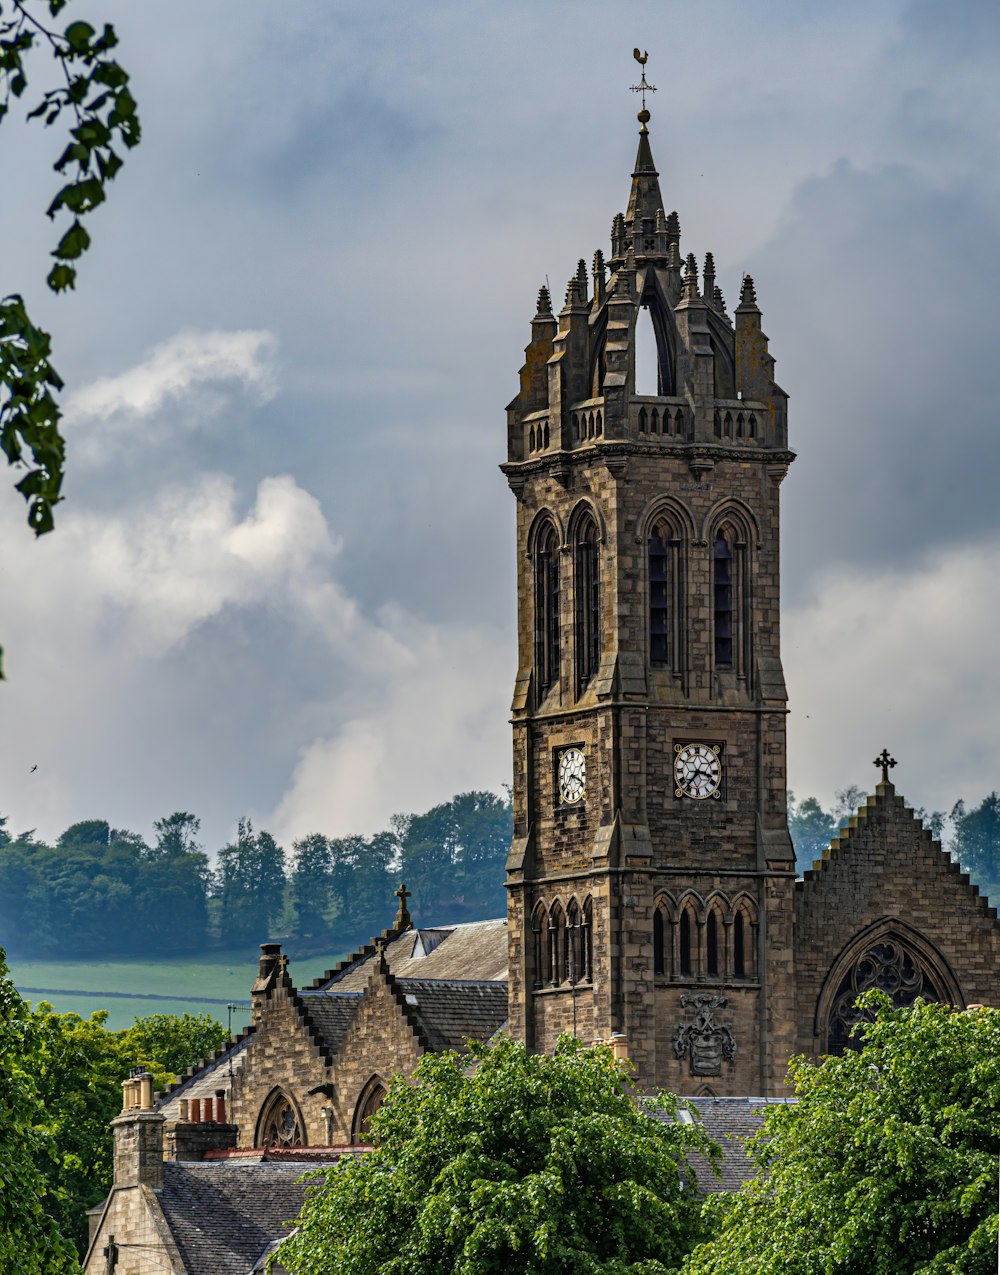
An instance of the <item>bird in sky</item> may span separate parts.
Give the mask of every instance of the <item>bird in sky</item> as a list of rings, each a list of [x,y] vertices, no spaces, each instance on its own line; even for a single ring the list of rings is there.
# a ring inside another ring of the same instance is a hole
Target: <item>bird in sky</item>
[[[38,766],[36,762],[31,768],[29,772],[29,773],[33,773],[38,770]]]

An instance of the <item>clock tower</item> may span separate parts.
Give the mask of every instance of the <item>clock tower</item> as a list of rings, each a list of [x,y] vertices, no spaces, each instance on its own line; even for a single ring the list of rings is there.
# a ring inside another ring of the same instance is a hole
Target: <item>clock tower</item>
[[[517,396],[508,408],[508,460],[502,467],[516,499],[519,657],[513,704],[515,834],[508,862],[511,1031],[535,1051],[549,1051],[562,1031],[590,1040],[621,1034],[641,1085],[690,1094],[778,1094],[795,1041],[792,943],[794,858],[786,821],[785,691],[779,644],[779,489],[790,462],[785,393],[777,386],[752,280],[746,275],[732,317],[717,284],[713,257],[682,256],[679,214],[665,210],[644,108],[627,209],[612,220],[610,254],[579,262],[557,315],[547,288],[540,291]]]

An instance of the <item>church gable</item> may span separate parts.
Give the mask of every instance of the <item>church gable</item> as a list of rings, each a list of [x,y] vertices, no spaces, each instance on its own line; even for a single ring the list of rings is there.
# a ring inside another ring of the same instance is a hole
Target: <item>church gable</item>
[[[996,1002],[996,972],[1000,958],[1000,931],[995,910],[921,823],[886,779],[796,887],[795,953],[799,1012],[799,1050],[810,1054],[843,1049],[855,996],[872,986],[886,991],[901,1005],[919,996],[963,1005]]]

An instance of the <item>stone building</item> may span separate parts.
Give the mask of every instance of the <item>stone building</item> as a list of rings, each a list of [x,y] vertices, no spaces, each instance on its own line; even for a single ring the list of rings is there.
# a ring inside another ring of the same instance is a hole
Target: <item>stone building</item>
[[[797,880],[786,814],[786,693],[780,653],[780,488],[792,462],[786,396],[777,383],[752,279],[744,277],[734,313],[728,313],[711,254],[682,256],[679,216],[665,209],[644,110],[627,209],[613,218],[610,254],[579,262],[557,316],[545,287],[539,294],[517,395],[508,408],[506,477],[517,503],[518,667],[512,704],[515,832],[507,865],[508,918],[433,929],[413,929],[403,887],[395,922],[382,935],[308,988],[297,989],[279,946],[265,943],[252,993],[252,1027],[146,1108],[124,1112],[117,1133],[166,1142],[151,1154],[149,1210],[211,1188],[230,1207],[243,1171],[279,1177],[289,1164],[334,1157],[362,1144],[392,1074],[410,1074],[422,1055],[509,1032],[535,1051],[550,1051],[561,1032],[616,1041],[635,1065],[639,1085],[696,1097],[707,1127],[753,1122],[754,1103],[783,1100],[788,1057],[844,1049],[860,991],[880,986],[902,1005],[922,995],[956,1004],[999,1004],[1000,936],[996,913],[905,805],[889,777],[894,761],[883,751],[876,791],[812,870]],[[132,1157],[96,1225],[88,1272],[101,1269],[96,1256],[143,1213]]]

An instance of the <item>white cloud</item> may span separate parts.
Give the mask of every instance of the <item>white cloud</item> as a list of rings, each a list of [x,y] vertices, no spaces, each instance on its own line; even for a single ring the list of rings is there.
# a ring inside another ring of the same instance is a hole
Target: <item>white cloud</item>
[[[102,377],[69,395],[66,404],[66,419],[75,449],[88,461],[102,457],[104,446],[127,433],[130,444],[150,436],[150,431],[136,432],[137,421],[151,422],[160,417],[161,428],[169,423],[171,429],[189,428],[218,412],[236,387],[262,402],[272,398],[277,389],[275,363],[276,341],[270,332],[259,330],[227,331],[185,330],[151,348],[140,363],[115,376]],[[169,422],[159,415],[170,408]]]
[[[1000,596],[994,584],[1000,574],[1000,538],[994,537],[936,554],[915,568],[864,574],[838,567],[817,580],[810,602],[785,614],[784,657],[792,705],[789,736],[790,784],[799,796],[816,795],[829,802],[834,788],[857,782],[871,790],[878,777],[870,761],[887,746],[900,764],[892,777],[911,804],[947,809],[959,797],[975,801],[1000,785],[1000,666],[995,649],[1000,620]]]

